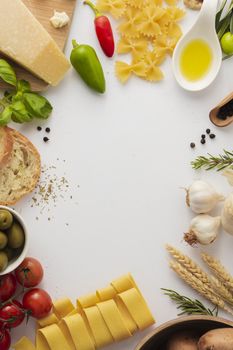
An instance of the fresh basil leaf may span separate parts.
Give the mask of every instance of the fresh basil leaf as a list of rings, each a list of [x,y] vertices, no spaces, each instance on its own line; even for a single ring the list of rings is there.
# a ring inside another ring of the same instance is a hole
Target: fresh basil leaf
[[[2,111],[4,112],[0,113],[0,126],[2,126],[6,125],[10,122],[12,114],[12,111],[10,106],[8,106]]]
[[[20,92],[24,93],[25,92],[29,92],[31,91],[30,84],[28,81],[24,80],[20,80],[18,81],[17,82],[17,91]]]
[[[23,102],[21,101],[17,101],[13,103],[12,103],[10,107],[11,107],[12,112],[12,116],[11,117],[14,122],[18,123],[22,123],[31,121],[31,119],[32,119],[25,106]]]
[[[34,117],[43,119],[47,119],[50,115],[53,109],[53,108],[47,99],[44,97],[35,93],[31,92],[32,93],[24,93],[23,96],[25,105],[29,113]]]
[[[4,81],[11,85],[16,86],[17,84],[17,80],[16,75],[13,69],[8,63],[8,62],[3,59],[0,59],[0,78]]]
[[[227,0],[223,0],[223,1],[219,10],[216,15],[215,23],[216,27],[216,31],[219,31],[220,27],[219,29],[219,24],[221,17],[223,11],[227,2]]]

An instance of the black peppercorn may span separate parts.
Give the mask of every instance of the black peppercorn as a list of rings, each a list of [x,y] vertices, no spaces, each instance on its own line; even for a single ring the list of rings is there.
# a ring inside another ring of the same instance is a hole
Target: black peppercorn
[[[201,139],[200,143],[201,141],[201,144],[205,144],[206,142],[206,140],[205,139]]]
[[[206,129],[206,133],[209,134],[210,134],[211,130],[210,129]]]
[[[217,136],[214,134],[210,134],[210,138],[213,139]]]
[[[205,133],[204,135],[203,133],[201,136],[202,139],[205,139],[206,137]]]
[[[190,145],[191,148],[195,148],[195,143],[193,142],[191,142]]]
[[[48,142],[49,140],[49,138],[48,137],[44,137],[43,140],[44,142]]]
[[[46,127],[45,131],[48,133],[50,133],[51,129],[48,127]]]
[[[42,127],[38,126],[37,129],[39,131],[43,130],[42,129]]]

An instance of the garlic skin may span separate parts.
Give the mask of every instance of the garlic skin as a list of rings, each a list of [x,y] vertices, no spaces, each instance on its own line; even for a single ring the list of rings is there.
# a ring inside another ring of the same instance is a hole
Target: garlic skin
[[[222,175],[226,177],[228,182],[232,187],[233,185],[233,170],[231,169],[225,169],[222,173]]]
[[[50,18],[50,21],[54,28],[61,28],[65,26],[69,23],[70,19],[66,12],[57,12],[55,9],[53,17]]]
[[[198,243],[203,245],[207,245],[213,243],[216,239],[218,235],[221,223],[221,218],[220,216],[216,217],[213,217],[209,215],[203,214],[201,214],[192,219],[188,233],[185,233],[184,238],[185,241],[192,246]]]
[[[224,203],[224,206],[221,215],[221,220],[223,228],[226,232],[232,235],[233,235],[233,194],[229,195],[231,196],[228,196]]]
[[[212,185],[211,185],[206,182],[201,180],[198,180],[193,182],[193,183],[186,192],[187,192],[186,201],[187,205],[191,208],[192,211],[198,214],[202,214],[210,212],[216,205],[218,202],[224,199],[224,197],[216,192]]]

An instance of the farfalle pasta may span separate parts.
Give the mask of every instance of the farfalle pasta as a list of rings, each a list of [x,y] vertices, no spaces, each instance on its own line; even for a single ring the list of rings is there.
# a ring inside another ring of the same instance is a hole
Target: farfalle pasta
[[[178,23],[185,16],[185,11],[177,6],[180,0],[98,0],[98,6],[100,10],[108,12],[116,18],[120,18],[120,22],[117,28],[120,38],[117,47],[117,52],[119,55],[126,54],[131,56],[131,64],[118,60],[115,64],[115,72],[117,77],[122,83],[126,83],[131,76],[134,75],[151,82],[156,82],[161,80],[164,76],[160,66],[164,61],[167,55],[172,55],[175,47],[182,34],[182,31]]]

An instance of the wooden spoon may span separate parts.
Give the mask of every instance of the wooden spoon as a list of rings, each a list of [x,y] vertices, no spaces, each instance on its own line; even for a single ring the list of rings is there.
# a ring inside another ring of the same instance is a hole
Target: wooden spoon
[[[224,127],[230,125],[233,121],[233,116],[228,117],[224,120],[218,118],[217,116],[220,109],[223,106],[233,99],[233,92],[231,92],[228,96],[223,99],[217,106],[210,111],[209,117],[212,123],[217,126],[220,127]]]

